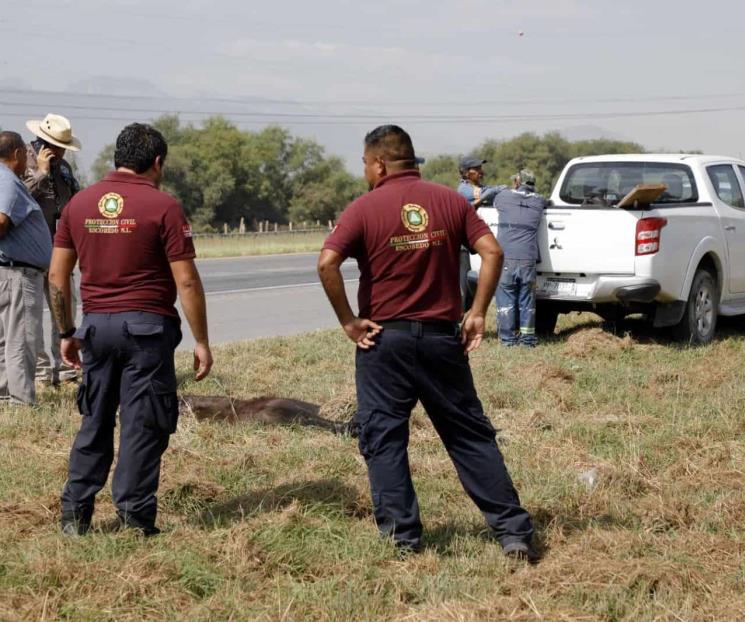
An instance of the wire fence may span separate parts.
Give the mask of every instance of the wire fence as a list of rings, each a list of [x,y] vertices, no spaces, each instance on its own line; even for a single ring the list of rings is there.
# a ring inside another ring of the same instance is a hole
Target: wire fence
[[[238,238],[253,237],[276,234],[293,234],[326,233],[333,229],[334,221],[329,220],[325,225],[317,221],[313,223],[304,222],[300,223],[272,223],[268,221],[264,221],[257,224],[257,228],[248,230],[242,222],[238,228],[230,229],[226,223],[222,232],[218,231],[208,232],[194,232],[192,237],[199,238],[229,238],[233,237]]]

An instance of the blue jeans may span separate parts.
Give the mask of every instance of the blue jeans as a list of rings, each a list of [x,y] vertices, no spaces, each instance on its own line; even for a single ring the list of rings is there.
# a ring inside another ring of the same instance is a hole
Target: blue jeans
[[[535,331],[535,318],[536,298],[535,294],[536,280],[536,264],[534,260],[505,259],[499,283],[496,292],[497,324],[500,341],[506,345],[521,345],[533,347],[538,343]]]

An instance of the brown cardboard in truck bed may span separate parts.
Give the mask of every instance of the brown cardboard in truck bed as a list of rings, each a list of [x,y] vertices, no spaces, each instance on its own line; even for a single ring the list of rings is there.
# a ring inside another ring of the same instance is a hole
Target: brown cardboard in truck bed
[[[667,189],[667,185],[663,184],[639,184],[633,188],[630,192],[620,200],[616,207],[633,207],[636,203],[643,204],[650,204],[657,200],[663,193]]]

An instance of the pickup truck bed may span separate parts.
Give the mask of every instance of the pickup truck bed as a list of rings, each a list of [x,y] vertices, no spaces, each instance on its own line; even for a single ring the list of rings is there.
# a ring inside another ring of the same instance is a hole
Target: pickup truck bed
[[[673,326],[679,338],[696,344],[706,343],[714,337],[717,314],[734,315],[745,311],[745,162],[726,157],[670,154],[597,156],[574,159],[567,164],[551,193],[551,206],[547,208],[538,233],[540,256],[537,287],[537,325],[545,332],[553,332],[558,313],[589,309],[614,318],[637,312],[648,314],[656,326]],[[626,209],[615,205],[635,184],[662,183],[667,189],[658,201],[649,205],[635,204]],[[498,223],[496,208],[480,208],[479,213],[496,235]],[[467,277],[471,286],[478,275],[479,257],[474,255]]]

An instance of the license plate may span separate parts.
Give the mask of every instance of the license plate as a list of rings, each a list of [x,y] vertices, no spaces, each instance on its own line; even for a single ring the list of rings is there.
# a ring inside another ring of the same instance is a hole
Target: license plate
[[[561,295],[574,296],[576,293],[576,282],[572,279],[554,279],[548,278],[543,281],[538,290],[538,293],[547,296]]]

